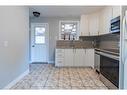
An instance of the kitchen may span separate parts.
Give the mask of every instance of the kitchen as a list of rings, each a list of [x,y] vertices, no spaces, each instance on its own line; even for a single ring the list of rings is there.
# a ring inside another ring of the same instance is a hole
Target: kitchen
[[[107,6],[109,7],[104,7],[104,8],[94,13],[89,14],[85,14],[81,15],[80,22],[80,28],[76,30],[75,26],[76,27],[78,27],[79,23],[75,21],[76,22],[60,22],[60,28],[61,30],[59,34],[59,39],[56,44],[55,66],[60,67],[90,67],[94,68],[97,73],[100,74],[100,80],[110,89],[118,89],[119,87],[119,62],[120,34],[120,6]],[[71,30],[72,28],[72,33],[68,33],[69,29]],[[80,33],[76,33],[79,29]],[[70,27],[69,26],[70,23]]]
[[[10,88],[13,89],[84,89],[91,89],[89,90],[96,89],[121,89],[122,87],[121,83],[122,79],[119,59],[120,53],[119,54],[120,48],[120,30],[121,15],[120,11],[121,11],[120,6],[31,6],[29,7],[30,33],[30,47],[29,58],[30,62],[29,67],[30,73],[22,79],[15,85]]]

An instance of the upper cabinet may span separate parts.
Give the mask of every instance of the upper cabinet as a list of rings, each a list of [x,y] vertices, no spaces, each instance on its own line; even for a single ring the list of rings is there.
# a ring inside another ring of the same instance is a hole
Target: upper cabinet
[[[80,36],[91,36],[98,35],[99,29],[99,13],[94,13],[92,14],[86,15],[82,15],[80,21]]]
[[[80,31],[79,35],[82,36],[89,36],[90,35],[89,32],[89,28],[88,30],[89,26],[89,20],[88,15],[81,15],[80,24]]]
[[[80,23],[80,36],[94,36],[106,34],[110,33],[110,25],[111,19],[112,19],[116,17],[120,16],[120,6],[108,6],[106,7],[105,7],[97,12],[91,14],[83,15],[81,16]]]
[[[89,29],[88,27],[90,35],[91,36],[95,36],[99,34],[99,13],[93,13],[95,14],[90,14],[89,17]]]
[[[112,7],[113,13],[113,18],[115,18],[119,16],[120,16],[120,6],[114,6]]]
[[[100,18],[99,20],[100,24],[99,35],[108,34],[110,31],[110,22],[112,18],[112,7],[105,7],[102,11],[101,9],[100,15],[99,19]]]

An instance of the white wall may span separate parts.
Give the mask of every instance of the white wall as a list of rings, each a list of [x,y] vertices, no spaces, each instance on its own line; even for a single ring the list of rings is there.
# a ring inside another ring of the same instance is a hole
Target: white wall
[[[79,21],[80,20],[80,16],[79,18],[77,17],[73,18],[75,17],[64,17],[66,18],[55,17],[57,18],[53,17],[48,18],[44,17],[45,18],[41,17],[39,18],[30,18],[30,23],[48,23],[49,25],[49,61],[55,61],[55,52],[56,40],[56,36],[60,35],[59,34],[59,21],[62,20],[70,20]]]
[[[29,11],[27,7],[20,7],[4,6],[0,6],[0,89],[7,85],[8,84],[27,70],[29,65],[28,64],[29,44]],[[4,47],[4,41],[8,41],[8,45],[6,48],[6,44]]]

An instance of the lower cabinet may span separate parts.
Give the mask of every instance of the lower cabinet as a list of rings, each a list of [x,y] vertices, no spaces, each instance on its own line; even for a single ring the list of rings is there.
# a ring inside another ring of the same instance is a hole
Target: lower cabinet
[[[73,57],[74,59],[73,66],[78,66],[76,67],[81,66],[85,66],[84,58],[85,58],[84,54],[85,54],[84,50],[86,49],[74,49]]]
[[[73,56],[74,50],[72,49],[65,49],[65,53],[64,51],[65,55],[64,60],[64,66],[68,67],[69,66],[73,66]]]
[[[55,66],[62,67],[90,67],[94,68],[94,49],[63,49],[59,50],[61,49],[56,49]],[[62,55],[60,56],[57,55]]]

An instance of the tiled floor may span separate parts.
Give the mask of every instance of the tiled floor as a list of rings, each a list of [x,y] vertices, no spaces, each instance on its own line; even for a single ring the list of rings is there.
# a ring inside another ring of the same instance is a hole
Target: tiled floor
[[[30,73],[21,80],[15,85],[10,89],[107,89],[107,87],[99,80],[98,76],[99,75],[95,73],[93,69],[89,68],[57,68],[52,65],[46,64],[31,64],[30,67]]]

